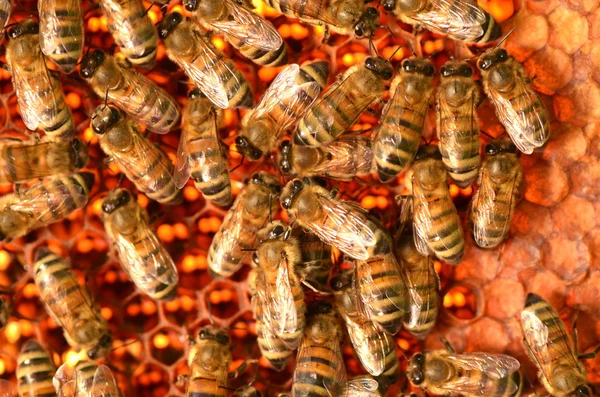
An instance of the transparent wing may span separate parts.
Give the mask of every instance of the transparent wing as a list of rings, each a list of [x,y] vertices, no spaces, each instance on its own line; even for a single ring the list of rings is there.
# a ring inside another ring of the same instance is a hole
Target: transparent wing
[[[243,233],[242,206],[246,199],[247,192],[244,189],[238,196],[233,205],[225,217],[217,235],[213,239],[211,248],[215,247],[213,251],[214,255],[211,267],[218,273],[221,269],[221,264],[226,262],[223,257],[232,253],[239,254],[241,249],[239,241],[239,236]],[[240,264],[248,253],[246,251],[240,259]]]
[[[272,323],[272,329],[278,334],[292,333],[296,331],[298,326],[298,317],[294,297],[291,286],[288,267],[289,265],[287,259],[282,258],[278,266],[276,279],[277,281],[275,286],[270,285],[270,282],[265,284],[267,296],[266,300],[267,317]]]
[[[472,211],[476,213],[476,217],[471,218],[473,235],[476,242],[486,241],[487,229],[490,225],[495,224],[496,203],[497,199],[493,181],[491,179],[488,168],[484,166],[481,171],[479,190],[471,205]],[[506,225],[504,225],[503,230],[510,226],[505,221]],[[512,199],[508,196],[508,200]]]
[[[341,349],[341,341],[332,341],[325,346],[330,349],[331,352],[328,358],[330,360],[328,364],[334,369],[333,382],[331,383],[323,381],[323,385],[331,397],[339,397],[346,380],[346,371]],[[297,369],[294,373],[294,378],[298,372],[314,372],[314,368],[323,366],[320,356],[321,352],[317,352],[313,351],[313,341],[305,335],[302,339],[298,352],[296,364]],[[320,387],[318,377],[314,377],[315,385]],[[325,345],[315,345],[314,348],[321,348]],[[294,379],[293,383],[297,381]]]
[[[413,175],[412,189],[413,191],[413,233],[415,245],[418,251],[423,255],[430,255],[434,252],[429,247],[427,243],[427,231],[431,230],[433,226],[431,219],[431,215],[429,211],[428,206],[424,192],[420,188],[418,183],[415,183]]]
[[[330,25],[339,26],[341,25],[339,21],[332,14],[330,10],[331,7],[326,7],[325,2],[318,0],[320,1],[300,1],[301,5],[293,5],[291,11],[298,17],[309,22],[314,21],[315,24],[321,24],[318,22],[323,22]],[[285,4],[290,3],[289,0],[272,0],[272,2],[281,5],[282,1],[284,4],[281,8],[285,9],[290,8],[290,6]],[[297,9],[301,7],[301,10]]]
[[[437,290],[432,290],[429,288],[423,289],[421,286],[437,285],[437,275],[433,267],[433,262],[430,257],[421,258],[428,271],[422,272],[413,272],[410,277],[403,271],[407,284],[409,296],[409,313],[406,317],[405,323],[408,328],[413,328],[419,325],[419,321],[420,315],[423,310],[429,310],[428,306],[424,307],[423,306],[424,301],[428,303],[438,299],[437,294]],[[431,296],[433,293],[435,296]]]
[[[189,141],[190,130],[191,126],[184,126],[181,132],[174,169],[174,182],[177,188],[180,189],[186,184],[190,177],[190,171],[189,158],[191,151]]]
[[[476,105],[473,98],[471,102],[470,114],[466,115],[458,108],[450,106],[444,97],[440,97],[439,103],[439,118],[443,119],[444,131],[437,131],[440,138],[440,148],[448,153],[449,157],[457,159],[468,159],[474,156],[479,156],[479,145],[472,145],[473,142],[478,142],[480,134],[471,132],[479,126],[476,117]],[[465,130],[463,122],[467,116],[471,126],[470,130]],[[468,136],[469,141],[465,140]]]
[[[52,184],[41,182],[31,186],[17,201],[9,205],[9,209],[29,214],[35,219],[36,225],[40,226],[56,222],[57,220],[56,215],[63,216],[71,212],[74,208],[74,203],[87,202],[87,196],[81,186],[69,180],[59,184]]]
[[[315,174],[329,174],[327,173],[346,175],[356,175],[368,173],[372,165],[373,155],[371,147],[371,142],[369,138],[361,136],[346,135],[348,136],[342,136],[337,140],[325,145],[323,151],[327,153],[328,159],[312,169]]]
[[[80,32],[84,31],[81,0],[65,0],[61,1],[53,0],[43,0],[38,3],[40,10],[40,32],[43,38],[40,42],[42,51],[45,55],[58,54],[65,54],[72,50],[68,47],[73,47],[76,43],[83,49],[83,36]],[[67,9],[69,13],[68,18],[71,19],[78,18],[80,22],[79,26],[72,24],[70,20],[64,23],[64,15],[58,15],[56,11],[63,11]],[[64,40],[60,37],[68,39]]]
[[[17,389],[16,385],[6,380],[2,379],[0,379],[0,397],[16,397],[17,395]]]
[[[379,397],[380,395],[378,391],[378,382],[374,379],[367,376],[360,376],[351,379],[347,381],[342,394],[343,397]]]
[[[311,231],[326,243],[334,246],[351,257],[360,260],[365,260],[369,258],[369,254],[368,250],[376,244],[376,240],[375,235],[367,223],[367,214],[359,210],[345,202],[320,195],[315,197],[327,215],[326,221],[322,223],[305,222]]]
[[[411,15],[410,17],[434,31],[441,31],[458,39],[468,41],[474,41],[483,35],[484,32],[482,27],[485,23],[487,18],[483,10],[470,0],[437,0],[432,11],[428,12]]]
[[[76,382],[73,378],[73,368],[67,363],[63,363],[58,369],[53,377],[52,383],[54,387],[58,393],[58,397],[75,397],[76,389]]]
[[[250,118],[259,118],[272,112],[276,107],[281,106],[284,110],[283,114],[278,114],[278,130],[274,133],[279,136],[279,132],[290,129],[293,125],[314,102],[320,93],[320,86],[315,82],[304,83],[300,85],[296,82],[300,68],[297,64],[291,64],[281,71],[265,92],[260,103],[255,109]]]
[[[22,160],[31,153],[32,146],[19,142],[16,144],[9,143],[4,145],[0,145],[0,168],[2,173],[6,175],[16,174],[21,175],[23,170],[32,178],[40,178],[48,176],[50,170],[39,167],[29,167],[28,163]],[[71,165],[68,153],[63,151],[62,155],[58,155],[52,158],[53,164],[56,168],[63,169],[67,169]],[[35,144],[36,151],[40,156],[43,153],[60,153],[52,148],[56,145],[54,142],[41,142]],[[10,150],[3,149],[10,146]]]
[[[516,76],[513,92],[520,93],[517,98],[507,98],[496,90],[489,90],[489,97],[495,106],[498,117],[515,144],[520,151],[526,154],[531,154],[535,148],[541,147],[547,139],[549,132],[546,126],[546,121],[545,116],[534,109],[530,111],[519,106],[519,104],[527,104],[527,106],[540,102],[539,98],[531,88],[528,83],[518,76]],[[539,129],[545,132],[537,137],[535,131]]]
[[[245,44],[266,51],[273,51],[279,49],[284,42],[275,27],[269,22],[258,15],[247,9],[236,4],[231,0],[223,0],[229,12],[226,18],[210,23],[211,26],[225,34],[230,35],[240,40]]]
[[[408,308],[398,305],[398,301],[402,302],[406,302],[406,292],[402,287],[406,285],[400,272],[400,268],[393,254],[389,254],[377,264],[377,273],[384,273],[387,280],[384,291],[379,286],[380,283],[375,283],[373,275],[372,268],[367,261],[357,261],[357,280],[360,292],[360,296],[362,301],[367,308],[372,307],[379,307],[381,299],[385,299],[392,305],[402,312],[406,312]]]
[[[93,380],[91,389],[92,389],[91,397],[119,397],[119,389],[115,379],[112,373],[109,368],[105,365],[100,365],[96,370]]]

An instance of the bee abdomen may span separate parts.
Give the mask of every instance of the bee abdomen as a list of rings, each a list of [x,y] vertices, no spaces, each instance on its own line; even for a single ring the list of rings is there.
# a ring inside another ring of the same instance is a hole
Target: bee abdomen
[[[204,378],[199,376],[196,376],[189,380],[189,385],[186,394],[187,397],[223,397],[227,396],[227,389],[222,387],[227,385],[222,385],[215,379],[208,378]],[[218,393],[214,393],[215,390]]]
[[[72,72],[75,67],[83,49],[83,19],[81,13],[81,9],[68,9],[64,8],[40,13],[40,30],[45,24],[52,25],[47,27],[53,35],[40,34],[40,38],[43,52],[49,57],[66,73]],[[60,19],[59,26],[48,20],[53,18]],[[48,39],[50,41],[45,43]]]
[[[496,40],[502,36],[502,30],[500,26],[491,15],[482,9],[481,10],[486,16],[486,21],[482,27],[484,32],[484,33],[481,37],[477,39],[477,43],[484,44]]]
[[[19,396],[56,397],[56,392],[52,380],[55,370],[48,354],[35,340],[29,340],[23,347],[18,357],[17,372],[16,374],[18,381]]]
[[[329,62],[325,61],[316,61],[314,62],[307,63],[301,66],[298,78],[298,84],[301,84],[314,81],[318,83],[322,91],[325,87],[329,76]]]
[[[430,197],[429,204],[430,219],[432,226],[427,233],[427,242],[430,247],[440,259],[452,264],[460,262],[464,253],[464,238],[458,215],[446,189],[443,197],[434,198],[434,196]]]
[[[442,160],[448,171],[451,177],[459,187],[465,188],[472,184],[477,178],[481,160],[479,153],[479,148],[480,144],[478,139],[479,129],[466,129],[462,131],[454,131],[444,130],[446,120],[442,119],[440,129],[445,132],[440,132],[440,141],[439,146],[442,156]],[[446,144],[446,140],[453,136],[454,138],[456,147],[451,147]]]
[[[330,394],[324,385],[334,385],[338,380],[334,379],[334,374],[336,373],[336,369],[328,358],[332,353],[330,349],[320,346],[310,346],[312,356],[304,357],[299,357],[294,375],[294,382],[292,390],[292,396],[296,397],[300,396],[325,397],[329,397]]]
[[[273,335],[270,331],[265,329],[266,325],[262,321],[257,318],[256,326],[257,336],[257,342],[261,351],[261,354],[266,358],[276,371],[282,371],[285,367],[288,360],[292,356],[293,351],[287,348],[281,340]]]
[[[270,51],[266,51],[244,43],[244,42],[233,38],[229,38],[230,43],[239,50],[242,55],[259,65],[272,67],[279,66],[286,64],[288,60],[287,46],[285,42],[276,50]]]

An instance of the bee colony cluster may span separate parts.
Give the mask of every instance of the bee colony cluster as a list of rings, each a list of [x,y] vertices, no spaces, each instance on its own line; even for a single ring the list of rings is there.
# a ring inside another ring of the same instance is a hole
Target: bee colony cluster
[[[537,391],[558,396],[591,396],[598,392],[599,376],[595,355],[600,333],[600,228],[596,227],[600,177],[596,75],[597,3],[526,2],[512,20],[513,4],[500,0],[478,5],[467,0],[399,1],[323,0],[155,0],[154,4],[139,0],[0,0],[0,25],[6,25],[1,54],[6,70],[0,72],[0,152],[4,163],[0,173],[0,281],[3,297],[0,303],[0,396],[228,396],[379,396],[422,395],[521,396]]]

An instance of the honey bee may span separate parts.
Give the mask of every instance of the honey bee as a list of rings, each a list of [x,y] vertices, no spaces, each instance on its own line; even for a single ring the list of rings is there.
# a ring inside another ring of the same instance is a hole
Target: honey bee
[[[132,69],[130,65],[98,50],[96,50],[84,56],[81,62],[80,74],[88,83],[97,95],[108,100],[124,111],[136,121],[146,126],[147,129],[155,133],[165,134],[178,124],[179,118],[179,112],[176,100],[165,91],[149,79]]]
[[[277,11],[290,17],[297,18],[307,23],[326,27],[326,36],[324,41],[326,41],[329,29],[340,34],[348,34],[353,33],[356,39],[371,37],[379,26],[380,13],[375,7],[365,7],[365,2],[362,0],[342,0],[338,1],[308,0],[264,0],[266,4],[273,8]]]
[[[342,136],[337,140],[322,146],[315,146],[293,145],[291,141],[284,141],[279,147],[279,168],[284,174],[302,177],[322,176],[328,178],[345,180],[370,174],[373,164],[373,153],[370,140],[366,137],[349,135],[350,136]]]
[[[304,301],[304,293],[300,281],[295,273],[295,269],[301,261],[301,255],[298,242],[291,234],[291,228],[280,221],[273,221],[258,232],[257,237],[259,241],[259,246],[257,251],[258,263],[264,277],[263,288],[257,290],[258,294],[264,294],[263,300],[265,304],[265,320],[278,338],[280,338],[289,349],[297,348],[302,336],[305,322],[304,315],[306,309]]]
[[[379,126],[373,137],[373,148],[377,171],[379,179],[384,183],[390,181],[412,162],[416,154],[422,134],[427,112],[433,96],[433,79],[435,71],[433,64],[429,59],[412,57],[402,61],[398,71],[398,75],[392,82],[390,92],[392,97],[383,110]]]
[[[403,22],[418,27],[422,26],[431,31],[448,37],[454,40],[483,44],[493,41],[501,37],[502,31],[500,26],[489,13],[478,6],[476,2],[468,0],[383,0],[384,11],[391,12]]]
[[[330,291],[328,284],[330,273],[333,266],[331,246],[322,242],[315,234],[299,229],[293,229],[299,242],[302,259],[296,268],[296,272],[304,285],[318,293],[329,293]]]
[[[218,136],[218,121],[221,109],[216,109],[197,87],[189,92],[189,98],[183,113],[183,126],[181,134],[175,167],[174,180],[177,188],[181,190],[191,175],[197,189],[202,192],[206,199],[211,201],[217,205],[225,207],[231,204],[232,198],[230,177],[227,167],[227,158]]]
[[[121,51],[130,62],[134,65],[143,68],[150,69],[154,66],[157,52],[158,38],[157,32],[141,0],[99,0],[100,7],[106,17],[108,28]]]
[[[264,94],[259,105],[244,117],[240,134],[235,141],[237,150],[244,156],[252,161],[258,160],[265,154],[271,151],[278,143],[286,131],[294,129],[298,120],[304,115],[317,98],[327,81],[329,70],[327,61],[316,61],[300,67],[296,64],[289,65],[279,73]]]
[[[471,205],[469,217],[473,239],[480,248],[495,248],[508,236],[522,177],[522,171],[516,147],[509,141],[494,140],[487,144],[485,149],[487,157],[482,166],[478,182],[479,188],[474,195]]]
[[[410,308],[403,322],[403,327],[417,339],[425,339],[435,325],[440,305],[440,280],[435,270],[432,256],[423,256],[418,250],[414,241],[414,226],[412,221],[413,215],[411,210],[412,206],[412,198],[403,198],[400,227],[394,240],[395,253],[406,276],[410,297]]]
[[[540,99],[530,86],[530,80],[527,76],[522,64],[515,60],[504,48],[492,48],[483,53],[478,60],[477,65],[481,73],[484,90],[491,102],[495,107],[498,118],[519,150],[526,154],[531,154],[533,150],[541,147],[547,142],[550,132],[549,122],[546,109]]]
[[[141,135],[138,125],[117,108],[109,105],[99,105],[94,111],[91,118],[91,127],[98,138],[102,150],[116,162],[122,172],[134,183],[136,187],[150,198],[162,203],[170,205],[179,204],[182,200],[182,192],[176,188],[173,178],[173,165],[165,152],[157,145],[150,142],[148,138]]]
[[[346,323],[346,327],[355,351],[364,368],[372,375],[377,376],[381,375],[392,378],[397,377],[399,367],[399,363],[394,346],[394,341],[392,336],[381,329],[370,319],[364,304],[360,298],[357,281],[352,270],[347,270],[338,274],[331,282],[334,293],[336,306],[338,311]]]
[[[541,382],[550,394],[557,397],[578,397],[593,396],[592,388],[587,382],[586,371],[580,359],[593,358],[596,354],[595,350],[592,354],[578,355],[576,337],[570,338],[566,332],[565,325],[554,308],[541,297],[530,292],[526,299],[525,307],[521,313],[520,323],[524,338],[523,343],[530,358],[536,365],[538,369],[538,376]]]
[[[235,67],[234,63],[215,47],[209,40],[205,31],[187,18],[176,12],[171,12],[163,17],[159,25],[159,34],[165,45],[168,57],[175,63],[180,66],[197,87],[217,106],[221,108],[250,108],[253,104],[253,96],[250,86],[241,72]]]
[[[378,383],[372,378],[362,378],[352,381],[346,382],[346,371],[341,350],[341,344],[343,340],[343,334],[336,312],[331,303],[324,301],[316,301],[307,311],[310,315],[307,320],[306,328],[298,352],[293,379],[292,392],[292,397],[312,396],[359,396],[364,397],[376,395]]]
[[[6,54],[7,64],[12,76],[12,80],[16,93],[23,121],[28,129],[35,130],[39,127],[50,137],[55,138],[67,139],[72,136],[75,130],[74,122],[69,108],[66,104],[59,78],[47,69],[44,57],[41,51],[39,37],[39,25],[35,21],[28,19],[15,24],[8,31],[8,42],[6,46]]]
[[[357,204],[332,197],[332,194],[314,180],[307,178],[290,180],[284,188],[280,198],[281,205],[287,212],[289,219],[305,229],[313,233],[326,244],[330,244],[354,259],[363,260],[391,253],[391,241],[384,227],[365,210]]]
[[[88,200],[88,196],[94,182],[94,174],[87,172],[81,172],[75,174],[46,178],[17,193],[4,195],[0,199],[0,241],[20,237],[31,231],[59,221],[74,211],[85,206]]]
[[[353,125],[363,111],[381,99],[385,90],[385,83],[393,78],[393,67],[389,61],[379,57],[368,57],[362,65],[356,65],[346,71],[340,80],[332,85],[323,95],[306,113],[299,123],[294,139],[294,144],[317,146],[331,142],[335,140]]]
[[[234,0],[184,0],[183,4],[187,11],[194,13],[200,22],[224,34],[225,39],[237,49],[247,58],[260,65],[269,66],[280,66],[287,63],[287,47],[277,30],[272,24],[253,12],[238,1]]]
[[[61,257],[53,253],[45,247],[40,247],[35,251],[34,280],[39,290],[41,299],[45,306],[48,313],[55,323],[62,327],[65,338],[70,346],[84,349],[90,359],[98,359],[105,356],[111,348],[112,339],[106,323],[86,289],[79,284],[76,274],[71,270],[71,266]]]
[[[8,22],[10,18],[11,8],[10,0],[0,0],[0,28],[4,28]]]
[[[262,354],[276,371],[282,371],[285,367],[287,362],[292,355],[293,351],[286,346],[281,339],[277,337],[266,319],[266,295],[258,292],[265,289],[265,280],[261,270],[257,268],[253,268],[248,275],[248,283],[252,297],[251,300],[253,310],[253,314],[256,321],[256,325],[257,343]]]
[[[462,259],[464,252],[464,235],[457,212],[449,192],[447,181],[447,171],[442,161],[441,154],[436,146],[424,146],[419,149],[413,167],[412,186],[414,206],[413,211],[413,224],[416,249],[423,255],[435,254],[439,259],[451,264],[458,264]]]
[[[413,355],[409,361],[406,374],[412,385],[435,395],[447,396],[459,394],[468,397],[482,396],[493,397],[516,397],[521,396],[524,384],[522,376],[518,371],[520,364],[515,358],[504,354],[470,353],[457,354],[452,350],[437,350]]]
[[[139,290],[156,300],[172,300],[176,294],[178,279],[178,274],[174,262],[154,231],[150,226],[148,216],[144,210],[138,205],[135,197],[127,189],[116,189],[105,198],[102,204],[102,218],[108,236],[119,255],[123,267]]]
[[[59,397],[119,397],[122,395],[118,387],[118,385],[110,369],[105,365],[98,365],[91,361],[85,360],[81,360],[73,367],[66,362],[58,369],[53,379],[54,386],[58,392]]]
[[[37,341],[30,339],[23,346],[17,358],[17,377],[19,393],[22,397],[32,397],[39,396],[56,397],[56,392],[52,380],[56,369],[48,353]]]
[[[80,57],[81,57],[84,43],[84,30],[83,11],[81,1],[77,0],[40,0],[38,3],[38,10],[40,21],[40,43],[42,52],[48,57],[65,73],[71,73],[75,68]]]
[[[87,146],[78,137],[68,141],[25,142],[18,140],[0,142],[0,183],[15,182],[61,174],[67,174],[85,166],[88,160]]]
[[[274,175],[261,171],[252,176],[244,189],[240,192],[233,205],[225,217],[219,230],[213,239],[208,254],[208,262],[209,270],[213,276],[228,277],[239,269],[249,250],[256,248],[258,241],[256,234],[264,226],[273,210],[276,210],[277,201],[281,188],[279,181]]]

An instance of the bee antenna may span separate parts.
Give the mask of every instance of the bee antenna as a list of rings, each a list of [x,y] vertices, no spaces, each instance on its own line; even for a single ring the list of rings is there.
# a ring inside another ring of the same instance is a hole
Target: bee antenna
[[[229,173],[232,173],[237,169],[243,165],[245,157],[243,156],[240,162],[240,163],[230,170],[229,169]]]
[[[104,101],[104,108],[102,109],[106,109],[107,108],[108,96],[109,91],[109,87],[107,85]]]
[[[369,52],[372,48],[374,50],[375,54],[375,55],[379,56],[377,49],[373,42],[372,37],[371,35],[369,38]]]
[[[409,361],[409,357],[407,356],[403,350],[404,349],[399,349],[400,352],[403,357],[408,361]]]
[[[498,48],[501,44],[505,42],[508,37],[513,33],[516,28],[517,27],[513,27],[496,45],[494,48]]]
[[[143,15],[144,16],[145,16],[149,13],[150,9],[156,5],[157,4],[152,3],[151,4],[146,10]],[[161,9],[162,11],[162,6]],[[167,4],[168,6],[168,3]]]
[[[388,59],[388,61],[390,61],[402,47],[402,45],[399,45],[398,47],[391,55]]]
[[[116,347],[112,348],[111,351],[114,351],[121,348],[131,345],[135,343],[142,342],[142,340],[140,339],[136,339],[131,341],[125,342]]]
[[[121,173],[117,184],[116,187],[117,188],[119,187],[124,179],[125,174],[123,173]]]
[[[395,40],[396,38],[396,37],[391,29],[389,25],[380,25],[379,28],[385,28],[390,34]]]
[[[496,139],[497,138],[492,135],[488,133],[483,130],[480,130],[480,132],[492,140]]]

